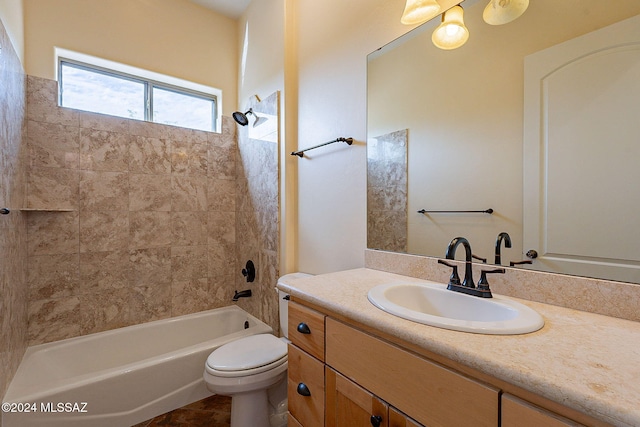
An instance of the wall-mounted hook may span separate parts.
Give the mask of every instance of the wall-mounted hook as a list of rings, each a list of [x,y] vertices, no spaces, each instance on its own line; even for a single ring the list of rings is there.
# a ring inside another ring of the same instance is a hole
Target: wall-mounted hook
[[[255,267],[252,261],[248,260],[244,269],[242,269],[242,273],[246,278],[247,282],[253,282],[255,279]]]

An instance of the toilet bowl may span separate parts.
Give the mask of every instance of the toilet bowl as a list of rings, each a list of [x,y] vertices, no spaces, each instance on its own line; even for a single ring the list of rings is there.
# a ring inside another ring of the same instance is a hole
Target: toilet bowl
[[[270,334],[258,334],[236,340],[222,346],[211,353],[207,359],[203,376],[207,388],[214,393],[232,397],[231,427],[270,427],[270,417],[274,411],[274,407],[286,399],[287,349],[287,319],[288,313],[287,306],[288,300],[285,293],[279,291],[279,305],[280,323],[284,338],[278,338]],[[277,283],[286,283],[289,279],[310,276],[304,273],[291,273],[280,278]],[[281,406],[279,410],[284,414]]]

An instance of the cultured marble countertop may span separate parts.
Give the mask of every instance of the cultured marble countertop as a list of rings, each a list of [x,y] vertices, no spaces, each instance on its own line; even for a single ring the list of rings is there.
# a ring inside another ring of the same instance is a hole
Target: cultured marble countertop
[[[377,285],[396,281],[417,282],[422,280],[381,271],[362,268],[292,280],[278,287],[296,297],[373,328],[465,365],[616,426],[640,426],[640,323],[544,304],[513,298],[537,311],[545,319],[545,326],[537,332],[520,335],[486,335],[453,331],[420,324],[391,315],[373,306],[367,299],[368,290]]]

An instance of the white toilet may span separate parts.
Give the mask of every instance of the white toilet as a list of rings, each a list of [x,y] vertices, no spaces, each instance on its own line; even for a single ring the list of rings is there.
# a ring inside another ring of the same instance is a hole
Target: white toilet
[[[270,334],[260,334],[247,337],[225,344],[211,353],[207,359],[204,372],[204,380],[208,389],[213,393],[232,397],[231,427],[270,427],[270,416],[274,414],[274,406],[286,400],[287,346],[287,309],[288,299],[283,291],[278,291],[280,323],[284,338],[278,338]],[[304,273],[293,273],[281,277],[277,283],[286,283],[289,279],[310,276]],[[277,408],[284,420],[286,408]]]

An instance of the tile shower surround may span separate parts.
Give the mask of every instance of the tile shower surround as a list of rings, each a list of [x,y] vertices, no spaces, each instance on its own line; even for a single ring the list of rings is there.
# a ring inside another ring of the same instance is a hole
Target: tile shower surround
[[[0,215],[0,395],[3,396],[21,360],[27,345],[27,232],[25,215],[19,211],[15,210],[8,215]],[[18,57],[0,20],[0,208],[13,208],[23,206],[26,186],[26,145],[24,141],[24,121],[26,105],[25,94],[25,75]]]
[[[239,269],[243,269],[248,259],[254,261],[257,273],[255,282],[250,284],[241,276],[236,276],[236,290],[252,289],[253,297],[240,299],[238,305],[249,312],[262,314],[261,320],[270,325],[277,335],[279,330],[278,299],[274,290],[279,274],[279,193],[278,144],[262,139],[257,135],[249,135],[259,128],[250,128],[253,124],[253,119],[250,115],[250,126],[238,127],[237,197],[236,202],[236,262]],[[277,92],[259,102],[252,97],[251,101],[242,111],[246,111],[250,108],[261,117],[271,120],[278,116],[279,94]]]
[[[114,117],[58,107],[56,81],[27,76],[27,131],[29,171],[27,189],[27,207],[35,209],[66,209],[70,211],[35,211],[27,213],[28,255],[29,345],[57,340],[229,305],[241,270],[237,262],[236,207],[237,186],[236,163],[237,157],[236,126],[232,119],[224,117],[220,134]],[[277,314],[263,312],[270,307],[245,304],[247,309],[261,319],[277,319]]]

